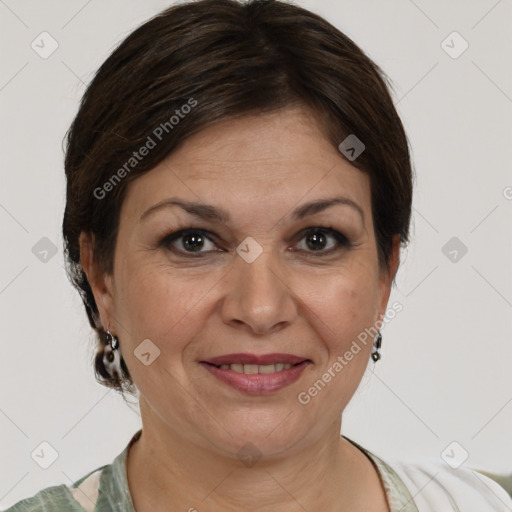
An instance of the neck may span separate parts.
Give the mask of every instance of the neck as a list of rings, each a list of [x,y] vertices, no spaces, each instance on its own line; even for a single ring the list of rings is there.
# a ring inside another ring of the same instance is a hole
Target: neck
[[[130,490],[137,512],[168,510],[241,512],[246,511],[269,512],[281,511],[318,510],[331,511],[388,510],[375,507],[376,499],[368,494],[368,482],[380,485],[377,474],[367,457],[349,442],[340,436],[341,418],[317,441],[292,448],[279,456],[265,457],[252,445],[248,444],[244,449],[245,456],[225,453],[210,442],[195,442],[149,415],[149,407],[144,407],[141,399],[141,410],[144,428],[141,437],[130,449],[127,460],[127,471]],[[383,491],[379,499],[382,504]],[[366,492],[361,488],[366,485]]]

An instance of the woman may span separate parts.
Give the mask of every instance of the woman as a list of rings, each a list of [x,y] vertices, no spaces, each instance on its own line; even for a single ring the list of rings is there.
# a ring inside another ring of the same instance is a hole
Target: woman
[[[357,388],[367,365],[378,362],[382,340],[380,329],[393,307],[387,303],[399,263],[400,246],[408,242],[412,194],[412,172],[407,140],[380,70],[352,41],[320,17],[294,5],[278,1],[202,0],[173,6],[134,31],[103,64],[88,88],[68,136],[66,159],[67,199],[63,228],[70,277],[81,294],[91,325],[98,333],[97,378],[107,386],[139,396],[143,426],[112,464],[93,470],[70,486],[54,486],[18,503],[8,510],[172,511],[367,511],[510,511],[512,501],[498,484],[465,468],[453,469],[445,465],[390,465],[340,433],[342,412]]]

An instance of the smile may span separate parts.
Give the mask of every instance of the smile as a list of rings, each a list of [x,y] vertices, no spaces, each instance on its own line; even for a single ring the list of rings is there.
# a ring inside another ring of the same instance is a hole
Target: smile
[[[260,365],[250,364],[223,364],[218,367],[222,370],[230,370],[234,371],[238,373],[251,374],[269,374],[282,371],[290,369],[293,365],[289,363],[277,363],[275,364]]]
[[[295,364],[287,363],[278,363],[261,365],[253,364],[245,364],[237,363],[217,365],[201,361],[200,365],[208,371],[216,380],[237,390],[242,393],[254,395],[261,395],[274,393],[290,385],[298,380],[304,371],[312,363],[309,359]]]

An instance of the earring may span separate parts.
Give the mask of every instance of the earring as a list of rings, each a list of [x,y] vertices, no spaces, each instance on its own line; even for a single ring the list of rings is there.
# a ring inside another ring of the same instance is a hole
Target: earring
[[[107,342],[110,346],[112,350],[117,350],[119,346],[119,342],[117,337],[114,335],[108,330],[106,331],[107,337]]]
[[[371,355],[372,358],[375,364],[381,357],[381,355],[379,351],[381,347],[382,341],[382,336],[380,331],[378,331],[378,333],[375,339],[374,346],[374,350]]]
[[[118,338],[107,329],[106,336],[107,344],[104,349],[103,362],[105,368],[111,377],[115,380],[114,374],[116,373],[119,380],[122,374],[121,365],[121,356],[119,346],[119,342]]]

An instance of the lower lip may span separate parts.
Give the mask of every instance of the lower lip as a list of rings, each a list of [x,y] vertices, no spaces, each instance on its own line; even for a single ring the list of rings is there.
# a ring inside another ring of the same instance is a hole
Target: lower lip
[[[239,373],[232,370],[218,368],[210,364],[201,362],[200,364],[210,372],[210,373],[223,382],[242,392],[254,395],[270,394],[283,388],[295,382],[310,363],[308,360],[286,369],[270,374],[251,374]]]

